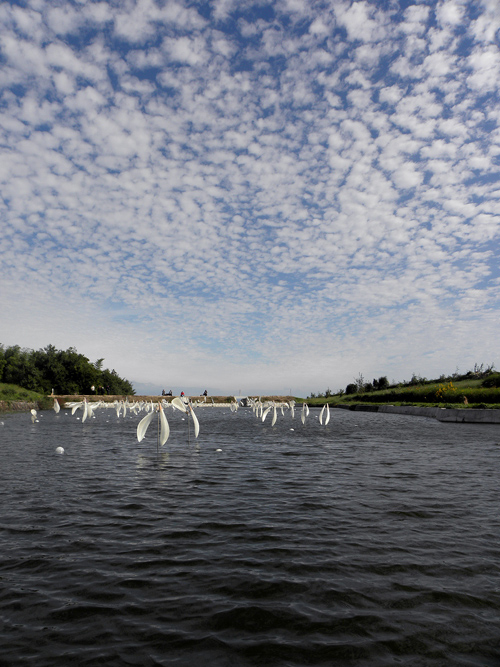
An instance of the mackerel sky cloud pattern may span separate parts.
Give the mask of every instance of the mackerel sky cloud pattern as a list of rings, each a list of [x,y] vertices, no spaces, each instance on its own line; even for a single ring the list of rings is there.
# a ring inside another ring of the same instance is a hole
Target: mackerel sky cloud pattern
[[[30,0],[0,4],[0,210],[1,342],[34,348],[74,346],[92,360],[100,358],[137,386],[197,391],[306,393],[343,387],[361,371],[368,380],[383,374],[396,379],[469,370],[475,362],[498,363],[500,218],[500,6],[496,0],[430,2],[258,0],[86,2]]]

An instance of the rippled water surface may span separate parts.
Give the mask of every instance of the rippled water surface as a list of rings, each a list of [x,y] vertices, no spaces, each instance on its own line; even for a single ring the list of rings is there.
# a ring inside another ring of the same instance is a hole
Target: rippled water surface
[[[196,443],[180,413],[167,412],[172,436],[157,457],[155,423],[139,445],[134,432],[141,415],[121,417],[106,409],[85,423],[65,411],[41,413],[33,425],[28,414],[0,415],[0,538],[0,665],[8,665],[292,665],[482,665],[500,666],[500,426],[444,424],[430,419],[335,410],[327,427],[321,427],[313,410],[304,427],[298,418],[280,414],[275,427],[257,420],[249,409],[199,408],[200,433]]]

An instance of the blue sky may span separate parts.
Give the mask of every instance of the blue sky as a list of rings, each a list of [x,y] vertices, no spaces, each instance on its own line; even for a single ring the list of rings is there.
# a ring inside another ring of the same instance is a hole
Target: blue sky
[[[137,390],[159,388],[217,393],[307,393],[342,388],[361,372],[367,380],[384,375],[396,380],[469,370],[477,363],[498,363],[500,219],[500,6],[496,0],[430,2],[261,0],[86,2],[30,0],[0,5],[0,208],[1,343],[37,349],[50,343],[63,350],[71,346],[135,383]]]

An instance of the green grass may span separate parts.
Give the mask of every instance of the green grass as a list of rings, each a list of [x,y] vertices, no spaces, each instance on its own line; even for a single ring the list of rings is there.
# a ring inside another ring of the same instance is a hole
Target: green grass
[[[393,387],[382,391],[374,391],[341,396],[335,395],[328,398],[313,398],[305,399],[310,406],[320,406],[326,403],[333,406],[338,405],[349,405],[354,403],[431,406],[437,407],[472,408],[500,408],[500,387],[481,387],[483,379],[471,379],[451,381],[435,381],[419,385]],[[468,403],[463,402],[466,396]]]
[[[8,411],[12,403],[23,402],[36,403],[41,410],[51,406],[52,404],[51,400],[46,396],[37,392],[25,389],[16,385],[4,383],[0,383],[0,401],[5,402],[5,407]]]

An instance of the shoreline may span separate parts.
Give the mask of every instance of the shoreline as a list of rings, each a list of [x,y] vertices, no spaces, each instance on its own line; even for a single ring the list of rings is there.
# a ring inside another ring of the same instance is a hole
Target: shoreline
[[[353,411],[398,414],[420,417],[434,418],[441,422],[456,423],[477,423],[500,424],[500,409],[458,408],[425,407],[419,406],[399,406],[383,404],[366,404],[356,403],[349,405],[331,405],[331,409],[340,409]],[[156,403],[162,400],[170,402],[175,396],[165,396],[87,395],[54,395],[45,397],[43,408],[38,402],[14,400],[10,401],[0,400],[0,413],[28,412],[32,409],[41,410],[52,409],[52,405],[46,407],[50,399],[57,400],[64,410],[67,403],[83,401],[84,397],[89,403],[103,402],[112,404],[118,401],[138,402],[143,401]],[[230,407],[232,396],[217,396],[207,397],[206,401],[202,401],[203,396],[190,396],[191,402],[197,403],[196,408],[213,407]],[[261,396],[264,401],[287,402],[294,399],[288,396]],[[310,406],[314,408],[321,406]]]
[[[28,412],[32,409],[41,410],[49,410],[53,408],[53,401],[57,400],[63,410],[66,403],[79,402],[85,399],[90,403],[102,402],[112,404],[116,401],[141,402],[141,401],[157,403],[163,399],[169,404],[176,396],[146,395],[120,395],[72,394],[70,395],[47,395],[40,401],[4,400],[0,400],[0,413],[17,412]],[[198,403],[197,407],[226,406],[230,406],[235,396],[228,395],[224,396],[209,396],[205,398],[204,396],[190,396],[186,395],[185,398],[189,398],[193,404]],[[295,399],[290,396],[284,396],[270,395],[261,397],[263,401],[287,402]],[[247,397],[236,397],[239,399]]]
[[[40,410],[39,404],[34,401],[24,401],[14,400],[12,401],[0,400],[0,413],[19,412],[28,412],[32,409]]]

